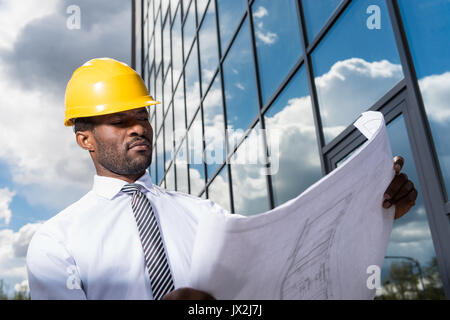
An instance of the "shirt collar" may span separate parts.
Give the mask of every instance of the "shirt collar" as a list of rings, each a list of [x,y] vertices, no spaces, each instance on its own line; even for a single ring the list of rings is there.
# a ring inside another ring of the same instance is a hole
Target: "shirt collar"
[[[105,198],[111,200],[117,195],[118,195],[122,188],[127,182],[123,180],[116,178],[101,176],[94,174],[94,181],[92,190],[98,195]],[[148,171],[144,171],[146,172],[137,180],[134,183],[142,185],[144,187],[141,191],[145,192],[144,188],[145,189],[153,193],[157,193],[156,192],[153,187],[153,185]]]

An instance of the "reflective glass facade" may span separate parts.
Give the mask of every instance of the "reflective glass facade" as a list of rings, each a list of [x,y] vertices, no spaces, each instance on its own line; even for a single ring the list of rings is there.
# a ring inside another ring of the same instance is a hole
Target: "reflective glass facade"
[[[450,163],[448,101],[450,89],[449,24],[450,5],[444,0],[319,0],[136,0],[135,67],[142,75],[150,92],[161,104],[151,108],[150,117],[155,134],[153,159],[150,169],[153,182],[166,188],[211,199],[230,211],[246,215],[258,214],[290,200],[335,168],[363,143],[364,139],[352,125],[362,111],[375,110],[384,113],[394,155],[402,155],[406,160],[404,169],[420,193],[415,206],[405,217],[395,221],[382,272],[383,289],[376,294],[380,298],[438,298],[450,293],[450,204],[448,199]],[[408,288],[399,293],[400,279],[408,278]]]

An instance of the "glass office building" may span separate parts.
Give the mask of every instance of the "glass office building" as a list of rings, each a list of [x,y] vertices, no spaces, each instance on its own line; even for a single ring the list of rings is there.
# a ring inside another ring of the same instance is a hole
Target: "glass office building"
[[[435,298],[450,297],[450,145],[448,136],[450,132],[450,41],[450,3],[445,0],[207,0],[135,0],[133,6],[133,66],[143,77],[151,93],[161,104],[151,109],[150,117],[154,132],[154,151],[150,172],[154,183],[171,190],[177,190],[213,200],[230,211],[246,215],[258,214],[288,201],[335,168],[366,140],[351,124],[366,110],[380,111],[384,114],[394,155],[401,155],[406,159],[404,169],[420,193],[415,206],[405,217],[395,221],[382,272],[383,289],[378,291],[379,298]]]

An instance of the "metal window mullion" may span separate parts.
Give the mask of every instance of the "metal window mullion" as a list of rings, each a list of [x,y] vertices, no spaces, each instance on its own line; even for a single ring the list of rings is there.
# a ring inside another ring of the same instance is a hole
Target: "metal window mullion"
[[[229,41],[229,43],[225,49],[224,50],[223,54],[219,56],[220,58],[220,63],[223,63],[235,40],[244,22],[247,15],[247,10],[244,10],[244,12],[242,16],[240,21],[237,26],[235,32]],[[219,23],[218,12],[218,6],[216,6],[216,8],[217,24]],[[219,35],[218,36],[220,40],[220,27],[221,26],[217,25],[219,31]],[[216,3],[217,5],[217,0]]]
[[[196,29],[194,42],[196,43],[197,49],[197,57],[198,67],[197,69],[199,81],[200,105],[199,104],[202,138],[202,157],[203,165],[204,183],[204,187],[201,193],[205,192],[208,198],[208,192],[206,187],[207,183],[207,169],[206,162],[204,157],[205,145],[205,136],[204,121],[203,102],[202,81],[201,66],[199,37],[200,23],[198,20],[198,15],[196,1],[194,1],[195,9]],[[195,115],[194,118],[195,120]]]
[[[268,148],[267,139],[265,129],[265,124],[263,116],[261,112],[263,105],[261,82],[259,74],[259,70],[257,52],[256,44],[255,39],[253,22],[252,9],[249,3],[247,1],[247,15],[249,19],[249,28],[251,43],[254,66],[255,81],[257,89],[258,111],[258,116],[260,124],[262,131],[263,145],[265,161],[266,170],[269,170],[268,163],[269,165]],[[269,208],[271,209],[275,207],[274,196],[273,191],[272,178],[271,174],[266,174],[266,181],[269,198]]]
[[[222,98],[222,102],[224,121],[224,128],[225,150],[226,155],[225,158],[225,162],[227,167],[228,175],[228,185],[230,201],[230,209],[231,213],[235,213],[233,192],[231,167],[227,157],[230,148],[229,145],[227,131],[228,126],[227,119],[226,105],[225,92],[223,72],[223,59],[221,47],[220,27],[219,23],[218,0],[211,0],[211,2],[214,1],[215,9],[216,29],[218,45],[219,61],[219,69],[221,89]],[[239,30],[240,28],[236,29]]]
[[[397,24],[394,33],[396,33],[396,40],[399,48],[399,52],[402,65],[408,84],[408,87],[411,88],[412,97],[414,101],[413,109],[416,114],[417,118],[422,120],[421,127],[424,130],[422,134],[427,141],[427,145],[429,148],[428,153],[433,157],[433,168],[438,178],[441,189],[441,192],[444,202],[448,201],[448,197],[446,192],[446,188],[440,167],[439,160],[436,150],[427,115],[422,97],[421,91],[419,87],[419,83],[415,69],[414,63],[409,46],[405,30],[402,24],[401,19],[400,12],[396,1],[388,0],[388,7],[392,16],[391,20],[395,20]]]
[[[170,61],[169,63],[170,67],[171,79],[172,83],[171,88],[171,96],[172,120],[172,149],[173,159],[172,159],[174,174],[174,187],[177,191],[177,172],[176,163],[175,158],[176,160],[176,156],[175,147],[176,149],[175,140],[175,121],[174,98],[175,90],[173,68],[173,36],[172,32],[173,24],[175,23],[175,19],[172,15],[172,11],[171,7],[172,3],[170,2],[168,7],[168,11],[170,15],[169,33],[170,45]],[[178,15],[175,9],[175,17]]]
[[[382,97],[371,107],[367,110],[374,111],[380,111],[392,100],[396,98],[402,91],[406,90],[406,80],[402,80],[393,87],[393,88]],[[339,149],[339,145],[346,140],[349,135],[356,129],[352,123],[358,119],[354,119],[351,124],[346,127],[342,132],[325,146],[323,148],[323,152],[328,160],[332,156],[336,149]],[[333,167],[330,168],[333,170]]]
[[[337,21],[351,2],[353,0],[343,0],[331,15],[328,20],[319,32],[311,42],[308,41],[306,48],[307,48],[305,52],[309,54],[313,51],[322,40]],[[302,17],[304,17],[303,6],[300,0],[297,1],[301,9]]]
[[[408,107],[405,113],[405,123],[410,139],[411,147],[422,191],[424,203],[427,213],[428,219],[439,267],[445,293],[448,299],[450,296],[450,243],[447,241],[450,236],[450,225],[448,212],[446,210],[446,197],[438,160],[425,110],[411,53],[397,2],[392,0],[388,0],[387,4],[400,57],[408,89]]]
[[[181,30],[181,44],[182,66],[180,78],[182,78],[183,84],[183,103],[184,121],[185,119],[184,127],[185,131],[180,144],[178,151],[181,150],[184,141],[185,143],[185,149],[184,151],[187,157],[189,156],[188,152],[188,141],[187,137],[188,133],[187,126],[187,122],[186,99],[186,89],[185,64],[186,62],[184,58],[184,49],[185,51],[184,44],[184,8],[183,1],[179,0],[179,8],[178,8],[180,16],[179,18],[181,22],[180,24]],[[190,193],[190,187],[189,164],[189,159],[187,159],[186,167],[187,187],[188,193]],[[181,84],[181,80],[179,78],[177,88]]]
[[[325,155],[323,151],[323,147],[325,146],[325,141],[323,131],[323,127],[320,115],[319,105],[317,91],[315,84],[314,75],[310,54],[307,52],[308,44],[308,39],[302,4],[300,0],[296,1],[297,10],[297,14],[299,21],[300,32],[302,45],[304,54],[304,59],[308,84],[309,89],[316,134],[316,138],[321,166],[322,174],[323,176],[331,171],[329,164],[327,164]]]
[[[144,0],[141,0],[140,20],[141,38],[140,40],[141,44],[141,58],[140,56],[141,62],[141,69],[140,71],[141,75],[144,75],[144,52],[144,32],[143,27],[144,29],[144,25],[143,20],[144,22],[143,12]]]
[[[131,66],[134,70],[136,67],[136,46],[135,42],[136,34],[136,8],[135,1],[137,0],[132,0],[131,3],[131,53]]]
[[[383,113],[386,125],[387,125],[404,112],[404,109],[406,97],[406,88],[405,81],[402,81],[368,110],[373,111],[378,111]],[[352,124],[344,130],[348,133],[338,141],[340,142],[332,148],[327,151],[327,159],[331,164],[331,170],[335,170],[337,162],[338,162],[348,154],[350,153],[366,140],[362,134]]]

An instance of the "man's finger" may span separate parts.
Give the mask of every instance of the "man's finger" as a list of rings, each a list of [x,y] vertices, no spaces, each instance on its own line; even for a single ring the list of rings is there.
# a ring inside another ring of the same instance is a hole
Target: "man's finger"
[[[414,189],[414,185],[412,181],[408,180],[409,181],[406,181],[400,189],[394,196],[391,201],[394,204],[398,202],[398,200],[403,198],[404,197]]]
[[[396,207],[394,219],[398,219],[411,209],[415,204],[416,198],[417,200],[418,193],[416,189],[413,189],[412,191],[402,198],[397,202]]]
[[[408,177],[405,173],[401,173],[401,174],[395,176],[394,178],[386,190],[384,195],[384,199],[386,200],[390,200],[394,198],[394,197],[403,185],[408,181]]]
[[[394,165],[394,169],[396,174],[399,174],[404,164],[404,160],[401,156],[397,156],[393,158]]]

